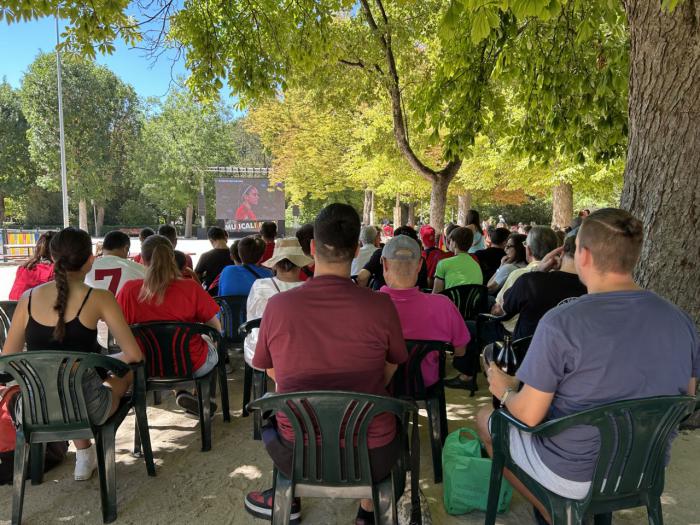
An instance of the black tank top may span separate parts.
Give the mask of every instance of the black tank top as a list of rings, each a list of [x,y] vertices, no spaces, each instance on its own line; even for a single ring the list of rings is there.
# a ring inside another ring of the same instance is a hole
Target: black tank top
[[[98,352],[97,329],[89,329],[80,322],[79,317],[92,291],[90,287],[75,317],[70,321],[65,323],[65,333],[63,341],[56,341],[53,336],[54,326],[48,326],[37,322],[31,315],[31,305],[32,295],[30,290],[28,302],[28,312],[29,316],[25,332],[25,339],[28,351],[39,350],[59,350],[93,352]]]

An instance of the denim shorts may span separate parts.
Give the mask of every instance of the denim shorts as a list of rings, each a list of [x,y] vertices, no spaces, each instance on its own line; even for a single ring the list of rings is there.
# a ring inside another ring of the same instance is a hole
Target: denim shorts
[[[208,351],[205,362],[193,373],[193,378],[199,378],[204,376],[214,369],[218,363],[218,353],[215,347],[208,345]]]

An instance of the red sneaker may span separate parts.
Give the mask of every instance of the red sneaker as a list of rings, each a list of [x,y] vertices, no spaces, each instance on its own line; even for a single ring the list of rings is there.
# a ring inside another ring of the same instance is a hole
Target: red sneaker
[[[256,517],[270,521],[272,520],[272,514],[274,494],[274,490],[271,488],[264,491],[255,491],[248,493],[245,499],[245,507],[248,513]],[[290,521],[290,525],[297,525],[300,521],[300,508],[301,510],[300,498],[294,498],[291,508]]]

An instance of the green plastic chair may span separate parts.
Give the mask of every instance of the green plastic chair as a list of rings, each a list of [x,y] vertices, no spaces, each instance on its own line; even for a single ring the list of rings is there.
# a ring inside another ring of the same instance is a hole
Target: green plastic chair
[[[9,330],[12,318],[17,305],[17,301],[0,301],[0,349],[4,346]]]
[[[21,524],[25,482],[30,448],[41,453],[33,458],[42,466],[44,443],[74,439],[95,439],[96,443],[103,519],[104,523],[114,522],[117,516],[115,447],[115,433],[133,405],[137,413],[145,413],[145,392],[135,384],[132,396],[123,398],[117,411],[102,425],[95,425],[89,420],[82,388],[84,374],[87,369],[102,368],[122,377],[132,368],[136,376],[143,375],[143,364],[129,366],[115,359],[92,353],[53,351],[32,351],[0,357],[0,370],[10,374],[20,387],[22,395],[22,419],[17,430],[13,482],[12,525]],[[150,450],[150,439],[148,427],[137,425],[144,448]],[[146,457],[147,473],[155,477],[155,465]]]
[[[420,477],[420,450],[417,420],[417,406],[412,402],[387,397],[351,392],[316,391],[285,394],[270,394],[249,404],[249,409],[265,412],[281,412],[288,418],[294,430],[295,440],[292,478],[288,479],[279,469],[275,475],[275,490],[272,520],[273,525],[285,525],[289,523],[292,502],[294,497],[371,498],[374,503],[375,524],[397,524],[396,501],[403,491],[405,480],[406,457],[400,457],[391,475],[378,483],[372,482],[367,437],[369,424],[376,415],[387,412],[395,415],[399,422],[396,430],[403,442],[407,433],[409,416],[413,415],[413,428],[410,453],[413,510],[412,523],[419,525],[421,521],[418,484]],[[409,450],[404,440],[401,450]],[[352,447],[341,446],[341,442],[347,444],[354,443]]]
[[[408,361],[400,365],[394,375],[392,383],[393,393],[396,397],[425,402],[428,420],[431,443],[434,478],[435,483],[442,483],[442,449],[448,434],[448,427],[444,384],[446,352],[452,353],[454,349],[451,344],[439,341],[419,340],[407,340],[406,344],[409,357]],[[438,365],[439,369],[438,382],[428,387],[424,383],[421,365],[424,358],[434,351],[439,353]]]
[[[228,295],[214,297],[214,299],[220,307],[220,312],[219,316],[222,327],[222,345],[225,351],[224,354],[228,359],[228,351],[233,350],[238,352],[242,351],[245,338],[245,334],[241,333],[239,327],[246,322],[247,310],[247,295]],[[250,400],[250,386],[244,387],[244,394],[242,410],[242,417],[248,417],[247,404]],[[249,375],[247,364],[244,379]]]
[[[220,341],[221,337],[218,331],[211,327],[200,323],[152,322],[129,325],[146,358],[146,374],[143,380],[143,387],[146,392],[153,391],[171,390],[181,385],[195,383],[198,395],[200,427],[202,451],[209,451],[211,447],[211,435],[210,398],[215,396],[216,375],[219,379],[224,422],[230,422],[228,390],[223,351]],[[219,359],[217,366],[209,373],[199,378],[193,378],[194,370],[188,350],[191,338],[207,335],[215,344],[218,351]],[[134,436],[134,454],[140,454],[141,450],[139,445],[138,434]],[[144,412],[141,424],[147,427],[148,421]]]
[[[591,409],[532,427],[527,426],[503,410],[496,411],[491,420],[491,428],[494,453],[491,474],[488,505],[485,524],[494,525],[503,468],[507,468],[549,509],[554,525],[580,525],[587,516],[595,516],[596,524],[611,523],[613,511],[646,505],[650,525],[663,525],[660,497],[664,487],[664,460],[670,434],[677,429],[680,421],[691,412],[696,400],[689,396],[663,396],[617,402]],[[589,494],[583,500],[574,500],[562,497],[544,488],[514,463],[509,453],[509,427],[513,426],[524,432],[543,437],[554,436],[565,430],[577,425],[589,425],[598,428],[601,439],[601,447]]]
[[[267,393],[267,375],[265,371],[256,370],[245,362],[244,376],[243,397],[244,408],[253,399],[257,399],[263,396]],[[244,338],[255,328],[259,329],[262,319],[258,318],[246,322],[240,325],[239,330],[239,334]],[[254,421],[253,428],[253,440],[262,440],[261,428],[262,420],[259,410],[253,414]],[[243,411],[242,417],[246,417],[249,415],[247,409]]]

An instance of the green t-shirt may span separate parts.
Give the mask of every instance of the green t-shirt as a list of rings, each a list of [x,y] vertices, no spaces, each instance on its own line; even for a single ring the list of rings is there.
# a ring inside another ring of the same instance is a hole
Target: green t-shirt
[[[435,277],[445,281],[445,289],[462,285],[476,284],[483,285],[483,277],[481,269],[478,263],[467,253],[460,253],[458,255],[439,261],[435,273]]]

